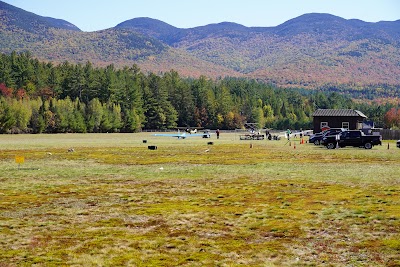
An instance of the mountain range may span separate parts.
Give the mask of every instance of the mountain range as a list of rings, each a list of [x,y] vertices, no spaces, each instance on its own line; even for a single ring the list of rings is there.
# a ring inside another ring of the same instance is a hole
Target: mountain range
[[[66,21],[37,15],[0,1],[0,53],[28,51],[35,57],[41,60],[59,63],[66,61],[85,64],[88,60],[98,67],[113,64],[117,67],[137,65],[144,71],[159,73],[174,69],[183,76],[196,77],[203,75],[213,78],[227,76],[252,78],[285,87],[317,88],[323,86],[345,86],[357,88],[365,86],[400,86],[400,20],[372,23],[354,19],[349,20],[329,14],[312,13],[300,16],[275,27],[248,27],[230,22],[225,22],[185,29],[175,27],[159,20],[150,18],[136,18],[122,22],[115,27],[93,32],[84,32],[74,25]]]

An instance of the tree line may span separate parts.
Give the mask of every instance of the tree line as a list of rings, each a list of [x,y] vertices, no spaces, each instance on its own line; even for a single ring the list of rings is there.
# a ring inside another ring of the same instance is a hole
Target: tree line
[[[371,118],[383,126],[385,115],[395,105],[389,104],[357,103],[345,95],[335,92],[315,91],[277,88],[254,80],[239,78],[228,78],[212,80],[202,76],[198,78],[183,78],[174,70],[162,74],[144,73],[135,65],[117,70],[112,64],[105,67],[95,67],[89,61],[85,64],[72,64],[66,61],[58,65],[48,62],[42,62],[32,57],[29,52],[18,53],[0,54],[0,133],[15,133],[118,132],[135,132],[145,129],[170,129],[179,126],[193,126],[226,129],[242,128],[246,122],[258,123],[262,127],[278,129],[302,129],[311,128],[312,114],[316,108],[358,108]]]

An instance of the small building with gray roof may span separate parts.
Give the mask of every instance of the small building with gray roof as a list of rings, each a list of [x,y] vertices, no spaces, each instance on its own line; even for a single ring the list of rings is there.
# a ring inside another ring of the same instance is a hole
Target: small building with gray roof
[[[336,128],[343,128],[351,130],[355,130],[362,129],[363,125],[363,121],[368,117],[360,111],[351,109],[317,109],[313,114],[313,121],[314,133],[321,132],[321,129],[325,127]]]

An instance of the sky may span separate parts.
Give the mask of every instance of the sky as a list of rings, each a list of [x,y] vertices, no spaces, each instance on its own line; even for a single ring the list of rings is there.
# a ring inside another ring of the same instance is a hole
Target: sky
[[[227,22],[234,22],[249,27],[255,26],[260,27],[269,27],[281,24],[288,20],[307,13],[327,13],[347,19],[358,19],[369,22],[388,21],[400,20],[400,0],[394,0],[139,0],[28,0],[0,0],[7,3],[42,16],[66,20],[84,31],[96,31],[113,27],[124,21],[139,17],[147,17],[160,20],[178,28],[190,28],[214,23]]]

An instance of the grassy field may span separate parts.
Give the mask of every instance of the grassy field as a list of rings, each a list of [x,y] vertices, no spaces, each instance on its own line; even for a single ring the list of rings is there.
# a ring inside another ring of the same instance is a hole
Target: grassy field
[[[392,140],[370,150],[355,148],[331,150],[309,144],[281,141],[242,141],[234,134],[222,134],[220,139],[204,139],[196,137],[181,140],[165,137],[156,137],[149,133],[134,134],[70,134],[48,135],[0,135],[0,266],[246,266],[400,266],[400,151]],[[15,156],[24,156],[25,163],[19,165],[15,162]],[[148,150],[147,145],[156,145],[158,150]]]

